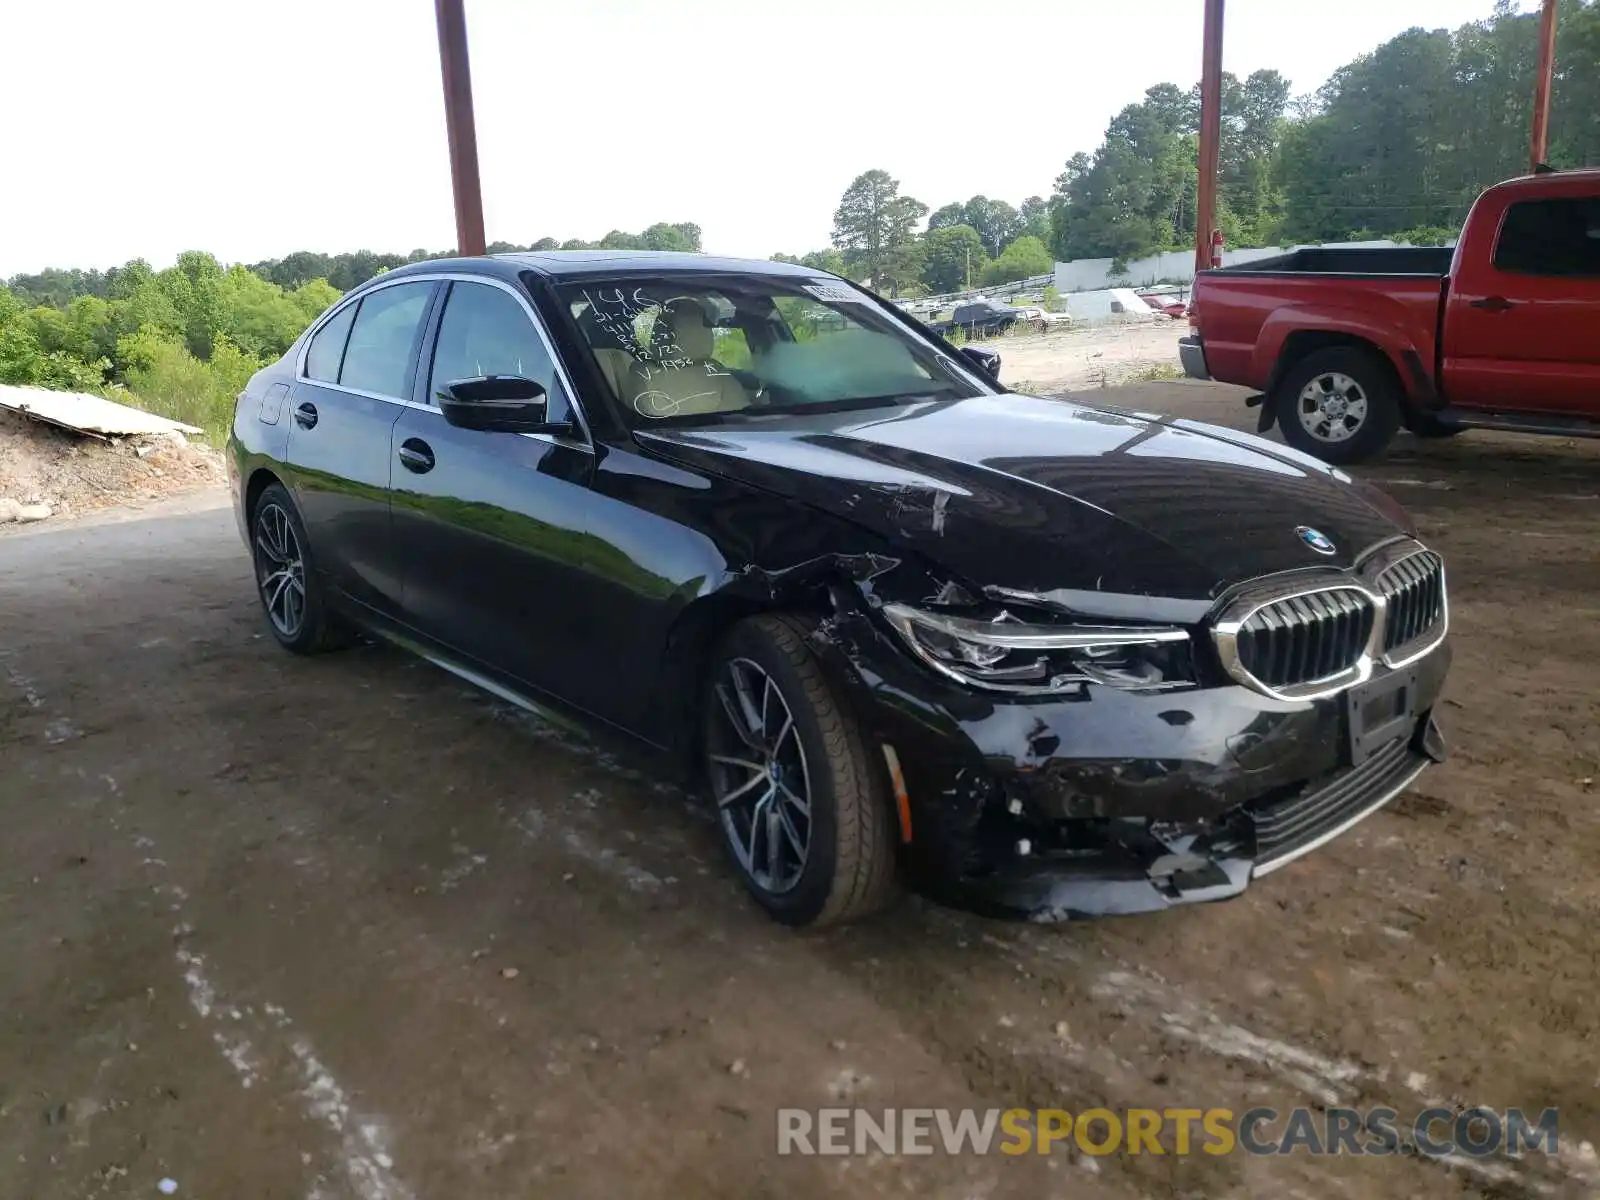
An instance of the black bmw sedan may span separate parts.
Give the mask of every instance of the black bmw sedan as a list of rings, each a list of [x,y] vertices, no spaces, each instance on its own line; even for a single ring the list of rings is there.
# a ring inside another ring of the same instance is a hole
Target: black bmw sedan
[[[1297,453],[1230,429],[1014,394],[997,383],[995,355],[954,347],[852,283],[800,267],[693,255],[577,252],[434,261],[393,270],[346,295],[241,393],[229,448],[235,501],[270,631],[291,652],[315,653],[364,630],[395,642],[506,700],[618,730],[673,757],[708,789],[731,860],[751,895],[778,920],[802,926],[853,918],[882,905],[900,880],[992,910],[1045,918],[1145,911],[1231,896],[1383,806],[1443,752],[1432,714],[1449,662],[1444,565],[1383,493]]]

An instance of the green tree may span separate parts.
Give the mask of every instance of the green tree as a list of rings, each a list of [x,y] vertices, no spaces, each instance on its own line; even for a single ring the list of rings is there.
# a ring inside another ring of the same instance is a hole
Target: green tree
[[[288,293],[288,298],[295,307],[301,320],[301,327],[308,325],[319,315],[328,309],[342,294],[324,279],[318,278],[305,283]]]
[[[848,274],[843,256],[837,249],[814,251],[798,256],[782,253],[771,255],[771,261],[782,262],[806,267],[813,270],[844,276]]]
[[[1042,242],[1048,244],[1051,238],[1050,208],[1048,202],[1041,196],[1030,196],[1020,205],[1019,216],[1021,224],[1020,234],[1036,237]]]
[[[932,293],[949,293],[965,289],[982,278],[983,271],[990,258],[977,232],[970,226],[962,224],[931,229],[924,239],[925,257],[922,279]]]
[[[849,272],[843,256],[838,250],[830,248],[806,253],[800,257],[799,264],[813,270],[822,271],[841,276],[847,276]]]
[[[697,224],[685,222],[681,223],[658,223],[645,229],[641,236],[644,248],[652,250],[688,252],[699,252],[701,248],[701,229]]]
[[[235,346],[252,355],[277,357],[291,344],[308,321],[301,307],[280,288],[241,266],[234,266],[222,275],[218,289],[221,309],[214,337],[227,339]],[[214,353],[208,352],[206,357],[215,358]]]
[[[842,252],[848,268],[861,271],[875,288],[897,294],[899,290],[914,283],[920,274],[921,252],[915,229],[927,212],[926,206],[911,198],[900,195],[898,182],[882,170],[870,170],[857,177],[847,188],[834,215],[833,245]]]
[[[984,268],[982,282],[987,286],[1048,274],[1054,270],[1054,258],[1041,240],[1029,234],[1016,239],[995,259]]]
[[[982,195],[975,195],[963,205],[963,223],[975,230],[989,254],[998,255],[1006,244],[1019,234],[1023,223],[1019,212],[1005,201],[992,200]]]

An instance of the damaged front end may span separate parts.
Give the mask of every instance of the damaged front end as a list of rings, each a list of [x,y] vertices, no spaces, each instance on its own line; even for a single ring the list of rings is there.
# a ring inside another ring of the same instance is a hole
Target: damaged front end
[[[1391,800],[1444,752],[1431,713],[1449,663],[1442,644],[1406,672],[1403,712],[1393,713],[1381,744],[1356,741],[1346,694],[1285,701],[1238,685],[1224,675],[1199,627],[1206,605],[1139,598],[1111,620],[1071,611],[1071,597],[976,597],[969,588],[891,561],[830,585],[832,613],[815,628],[811,646],[846,690],[887,760],[908,870],[923,890],[970,908],[1042,921],[1146,912],[1235,896],[1261,876],[1326,842]],[[949,638],[970,638],[975,649],[951,648]],[[1029,671],[1036,656],[1047,669]]]

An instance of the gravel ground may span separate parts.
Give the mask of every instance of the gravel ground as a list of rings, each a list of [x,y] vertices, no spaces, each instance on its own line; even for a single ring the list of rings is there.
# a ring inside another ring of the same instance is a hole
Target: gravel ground
[[[741,897],[700,807],[617,750],[574,741],[396,652],[373,647],[311,661],[283,655],[264,635],[230,512],[198,505],[0,536],[0,1197],[147,1197],[171,1179],[179,1196],[312,1198],[929,1196],[938,1198],[1592,1195],[1600,1106],[1596,1064],[1600,824],[1596,817],[1600,445],[1470,434],[1447,442],[1402,442],[1369,473],[1409,504],[1450,565],[1456,659],[1443,721],[1455,754],[1388,810],[1231,902],[1153,917],[1047,927],[987,921],[911,898],[879,921],[815,937],[777,929]],[[779,1106],[1226,1106],[1383,1103],[1410,1114],[1430,1102],[1561,1107],[1562,1157],[1448,1166],[1421,1160],[1139,1156],[778,1158],[774,1112]],[[1157,383],[1109,396],[1131,406],[1246,422],[1236,391]]]

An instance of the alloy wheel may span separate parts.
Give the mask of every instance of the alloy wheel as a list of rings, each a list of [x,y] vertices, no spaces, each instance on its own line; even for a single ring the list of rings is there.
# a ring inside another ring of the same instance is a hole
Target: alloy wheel
[[[1366,420],[1368,412],[1368,398],[1360,384],[1350,376],[1339,372],[1325,372],[1312,378],[1300,392],[1297,402],[1298,416],[1304,429],[1320,442],[1342,442],[1354,435]]]
[[[709,762],[712,787],[722,827],[742,868],[759,887],[777,895],[797,886],[807,862],[812,826],[810,772],[791,710],[778,684],[761,666],[747,658],[728,659],[713,689],[715,700],[709,719]]]
[[[304,558],[289,514],[277,503],[267,503],[261,507],[256,517],[254,543],[258,584],[269,620],[281,636],[292,639],[299,634],[305,620],[306,602]]]

